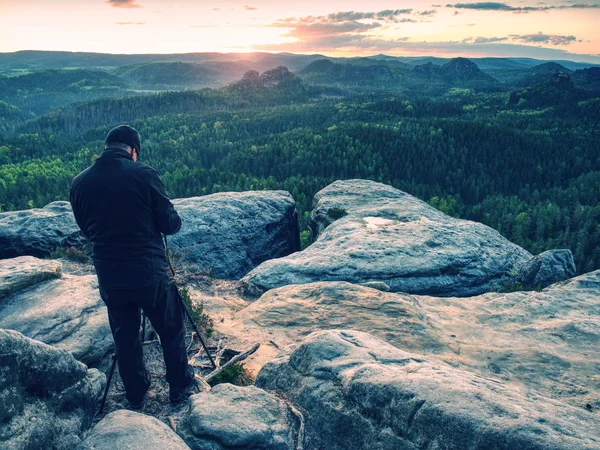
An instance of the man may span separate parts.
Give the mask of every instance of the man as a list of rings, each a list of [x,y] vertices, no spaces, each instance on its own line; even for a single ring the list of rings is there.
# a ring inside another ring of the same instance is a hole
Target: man
[[[107,134],[104,151],[94,164],[75,177],[71,186],[70,199],[77,223],[92,245],[92,257],[98,278],[101,298],[107,306],[110,326],[114,338],[120,374],[126,390],[126,396],[132,409],[140,409],[150,385],[150,376],[144,364],[142,346],[139,335],[140,325],[140,308],[144,311],[160,337],[166,368],[166,378],[170,386],[170,400],[175,403],[185,400],[194,382],[193,369],[188,364],[185,342],[184,314],[179,291],[170,275],[161,233],[174,234],[180,230],[181,220],[168,197],[159,175],[153,168],[137,162],[141,147],[140,134],[133,128],[122,124]]]

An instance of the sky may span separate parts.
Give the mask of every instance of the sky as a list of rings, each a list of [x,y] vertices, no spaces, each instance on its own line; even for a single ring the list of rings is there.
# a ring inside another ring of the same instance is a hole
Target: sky
[[[562,59],[600,63],[600,0],[585,1],[573,0],[516,0],[508,2],[478,2],[463,0],[430,1],[416,0],[205,0],[172,1],[152,0],[0,0],[0,53],[24,50],[56,50],[130,54],[137,53],[237,52],[263,51],[325,54],[329,56],[363,56],[383,53],[398,56],[532,57],[542,59]]]

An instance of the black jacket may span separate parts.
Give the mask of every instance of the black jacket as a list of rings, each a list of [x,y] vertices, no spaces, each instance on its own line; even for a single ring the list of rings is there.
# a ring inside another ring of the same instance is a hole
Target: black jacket
[[[166,194],[165,188],[157,172],[149,166],[134,162],[128,152],[117,148],[107,148],[94,164],[75,177],[71,185],[70,199],[76,221],[92,245],[92,257],[99,281],[102,286],[116,288],[139,288],[149,286],[169,277],[168,265],[161,233],[172,234],[178,232],[181,226],[181,220]]]

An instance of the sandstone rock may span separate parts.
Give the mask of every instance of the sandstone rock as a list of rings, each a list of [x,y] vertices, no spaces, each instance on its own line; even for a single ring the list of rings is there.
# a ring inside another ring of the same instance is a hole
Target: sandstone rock
[[[62,266],[60,262],[55,261],[43,260],[29,256],[25,256],[11,259],[0,260],[0,298],[4,297],[15,292],[37,284],[49,278],[57,278],[61,276]]]
[[[289,193],[282,191],[251,191],[222,193],[198,197],[172,200],[182,219],[182,228],[179,233],[169,238],[170,247],[180,254],[186,264],[191,264],[202,270],[208,270],[216,277],[230,279],[240,278],[265,260],[285,256],[300,249],[299,227],[294,200]],[[48,256],[55,248],[83,244],[87,241],[78,229],[69,202],[54,202],[41,209],[0,213],[0,259],[26,255],[41,257]]]
[[[378,217],[409,222],[425,217],[432,221],[446,221],[448,216],[414,197],[391,186],[368,180],[355,179],[337,181],[318,192],[313,199],[313,210],[310,224],[316,238],[330,225],[338,219],[347,215],[352,215],[360,217]]]
[[[35,209],[0,213],[0,259],[11,258],[26,255],[41,257],[47,256],[58,247],[78,246],[84,244],[86,240],[80,231],[72,213],[70,203],[65,201],[58,201],[51,203],[40,209]]]
[[[298,425],[289,407],[279,398],[253,386],[241,387],[228,384],[219,384],[210,391],[191,396],[191,408],[178,426],[178,432],[192,449],[204,450],[247,449],[291,450],[296,448]]]
[[[557,249],[544,252],[534,257],[519,268],[516,280],[519,283],[526,289],[542,289],[554,283],[568,279],[572,277],[576,274],[576,268],[573,256],[571,251],[567,249]]]
[[[158,450],[162,449],[177,450],[189,450],[188,446],[165,424],[154,418],[143,414],[125,410],[117,410],[107,415],[94,427],[86,438],[76,449],[81,450]]]
[[[215,277],[230,279],[240,278],[265,260],[285,256],[300,249],[298,223],[294,200],[289,193],[281,191],[251,191],[237,193],[231,192],[184,199],[179,199],[172,201],[183,222],[181,231],[169,239],[170,246],[182,254],[185,261],[204,269],[209,269]]]
[[[346,281],[358,284],[370,282],[385,282],[392,291],[443,296],[465,296],[476,295],[496,289],[500,278],[511,274],[533,256],[529,252],[511,243],[494,230],[480,223],[455,219],[436,210],[425,203],[403,192],[382,184],[364,180],[336,181],[317,194],[313,220],[317,231],[322,230],[316,242],[303,251],[286,257],[267,261],[249,273],[243,280],[250,286],[265,290],[292,284],[301,284],[319,281]]]
[[[492,376],[512,385],[515,390],[525,390],[581,408],[588,404],[600,412],[600,346],[600,270],[552,286],[541,292],[490,293],[468,298],[444,298],[387,293],[343,282],[326,282],[288,286],[269,291],[252,304],[235,314],[233,320],[225,322],[227,334],[261,344],[260,353],[247,364],[255,370],[265,364],[278,350],[297,343],[314,331],[344,328],[367,332],[403,350],[432,356],[455,367],[485,376]]]
[[[427,352],[438,351],[446,347],[445,337],[440,336],[435,326],[429,319],[425,310],[415,297],[383,292],[373,289],[344,282],[319,282],[302,285],[293,285],[271,290],[266,293],[259,299],[235,315],[235,324],[231,327],[239,329],[241,335],[251,336],[265,344],[272,339],[280,348],[297,343],[314,331],[339,328],[367,331],[401,348],[420,349]]]
[[[75,360],[70,353],[27,338],[18,332],[0,329],[0,448],[8,450],[35,449],[74,449],[80,441],[80,436],[90,427],[106,382],[105,376],[95,369],[88,370],[85,365]]]
[[[90,366],[96,366],[102,363],[113,348],[113,341],[109,326],[106,308],[100,297],[98,290],[96,275],[78,276],[65,275],[60,279],[46,281],[27,291],[18,292],[3,299],[0,303],[0,328],[15,330],[29,337],[69,351],[79,360]]]
[[[597,415],[545,397],[520,392],[494,378],[484,377],[452,367],[435,359],[404,351],[366,333],[340,330],[313,333],[294,350],[267,364],[257,376],[256,386],[281,393],[305,411],[306,424],[304,448],[355,449],[468,449],[506,450],[511,449],[597,449],[600,443],[600,430],[597,426]]]

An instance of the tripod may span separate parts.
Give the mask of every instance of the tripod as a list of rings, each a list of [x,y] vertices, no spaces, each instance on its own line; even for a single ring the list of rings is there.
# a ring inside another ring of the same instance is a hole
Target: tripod
[[[209,352],[207,347],[188,309],[183,300],[182,296],[178,293],[177,297],[183,309],[184,313],[197,336],[204,350],[207,355],[214,370],[216,370],[217,366]],[[112,356],[113,361],[109,373],[106,386],[98,413],[102,412],[106,402],[107,397],[116,366],[117,362],[117,355],[115,352]],[[166,255],[170,271],[172,276],[175,277],[176,273],[174,269],[170,258],[168,246],[167,237],[163,235],[165,245]],[[142,309],[142,344],[145,340],[146,330],[146,315]]]

